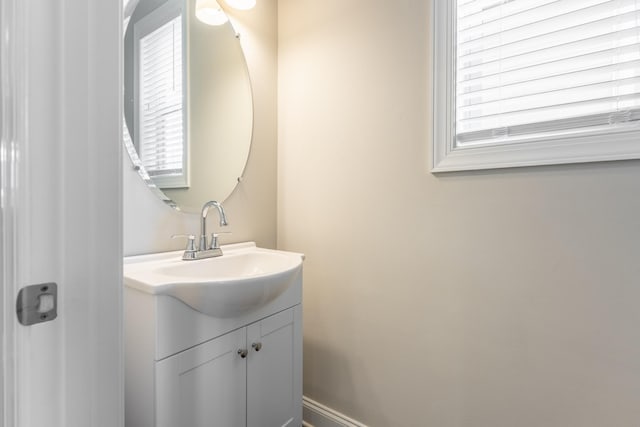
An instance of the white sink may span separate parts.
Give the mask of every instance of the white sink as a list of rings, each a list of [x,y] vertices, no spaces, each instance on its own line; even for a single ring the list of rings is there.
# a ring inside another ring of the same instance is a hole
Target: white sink
[[[168,295],[176,298],[198,311],[210,316],[224,318],[242,315],[265,305],[284,292],[301,272],[303,258],[302,254],[258,248],[253,242],[222,246],[224,255],[214,258],[190,261],[182,261],[182,251],[132,257],[125,258],[124,268],[124,282],[126,286],[155,295]]]

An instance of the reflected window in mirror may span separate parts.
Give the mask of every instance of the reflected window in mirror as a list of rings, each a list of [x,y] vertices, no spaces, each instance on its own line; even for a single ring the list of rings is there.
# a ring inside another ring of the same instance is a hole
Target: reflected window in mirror
[[[137,147],[141,161],[147,173],[160,188],[185,188],[189,186],[188,160],[188,144],[185,136],[184,85],[185,77],[182,72],[184,59],[183,38],[183,15],[179,2],[167,2],[135,23],[134,30],[135,49],[134,56],[137,69],[135,83],[135,128],[138,132]]]

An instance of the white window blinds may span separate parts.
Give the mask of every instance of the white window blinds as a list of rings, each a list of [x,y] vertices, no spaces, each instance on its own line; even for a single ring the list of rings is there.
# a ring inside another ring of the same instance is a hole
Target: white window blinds
[[[456,6],[455,101],[455,137],[457,146],[515,142],[552,135],[574,134],[584,132],[613,132],[640,125],[640,0],[457,0]]]
[[[182,17],[179,15],[139,39],[139,45],[139,148],[141,160],[150,177],[182,177],[185,173],[186,145],[184,139],[183,106],[182,45]],[[184,186],[184,181],[179,179],[171,185],[171,180],[165,180],[163,187]]]

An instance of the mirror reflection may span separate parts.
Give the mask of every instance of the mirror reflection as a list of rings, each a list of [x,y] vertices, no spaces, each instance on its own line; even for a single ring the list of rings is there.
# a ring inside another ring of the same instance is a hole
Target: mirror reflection
[[[139,0],[136,4],[130,3],[125,6],[124,66],[125,114],[125,144],[134,164],[140,175],[154,192],[169,204],[186,212],[199,212],[200,207],[208,200],[225,200],[232,191],[242,175],[249,152],[253,122],[253,111],[250,81],[246,64],[239,40],[230,22],[215,26],[206,24],[196,18],[196,0]]]

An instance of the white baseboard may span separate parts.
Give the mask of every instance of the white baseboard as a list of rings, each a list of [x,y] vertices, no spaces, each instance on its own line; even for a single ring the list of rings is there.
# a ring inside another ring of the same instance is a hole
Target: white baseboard
[[[317,402],[307,397],[303,396],[303,426],[306,427],[368,427],[367,426],[340,413]]]

